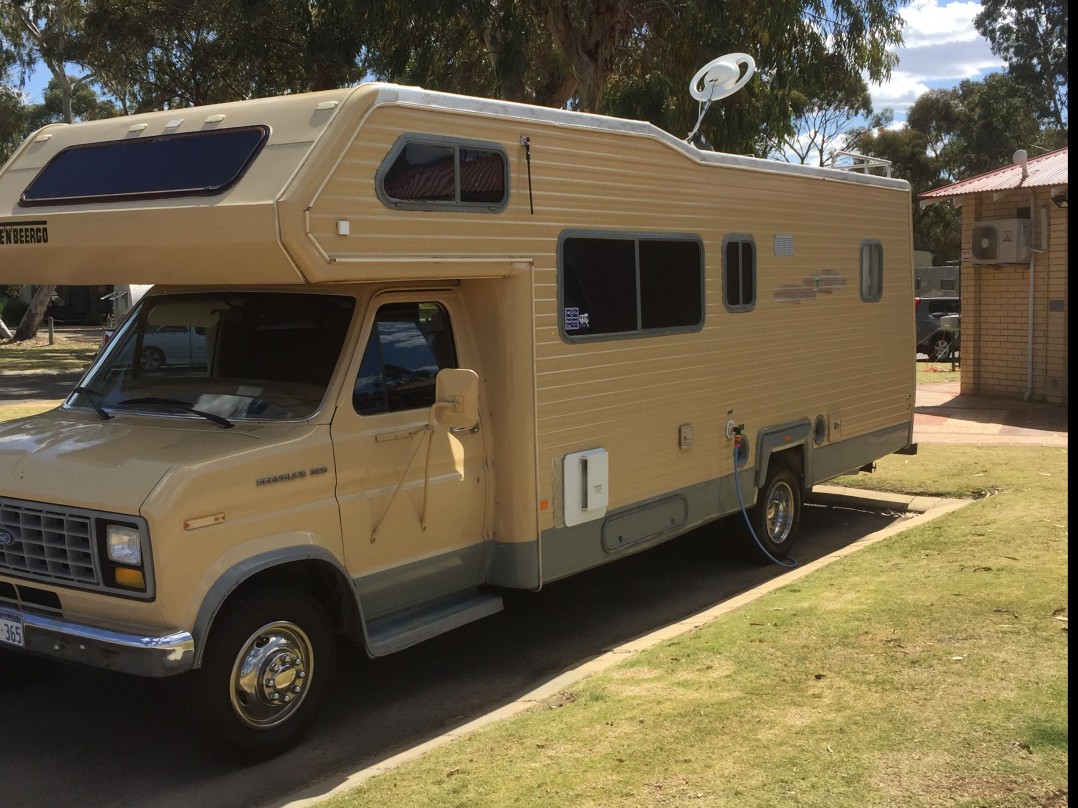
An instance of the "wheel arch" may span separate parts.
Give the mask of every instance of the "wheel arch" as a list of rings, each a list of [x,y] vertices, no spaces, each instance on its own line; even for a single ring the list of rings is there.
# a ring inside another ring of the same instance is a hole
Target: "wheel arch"
[[[195,643],[194,668],[201,667],[207,640],[215,622],[225,608],[249,592],[267,587],[286,586],[305,592],[316,600],[325,612],[335,632],[346,635],[354,642],[363,643],[363,625],[360,607],[348,574],[329,552],[320,547],[303,546],[282,548],[246,559],[227,570],[211,587],[201,605],[192,632]]]
[[[792,472],[797,476],[803,489],[809,476],[811,457],[809,449],[813,423],[808,419],[798,421],[761,430],[757,436],[757,461],[754,485],[756,490],[764,488],[773,463],[781,463],[790,467]]]

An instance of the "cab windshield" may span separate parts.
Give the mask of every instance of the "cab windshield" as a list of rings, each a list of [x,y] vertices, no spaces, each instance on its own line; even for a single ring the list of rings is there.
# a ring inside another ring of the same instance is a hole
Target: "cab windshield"
[[[93,409],[103,418],[133,412],[208,418],[224,426],[235,420],[291,420],[307,418],[319,409],[351,323],[355,302],[351,297],[325,294],[268,292],[210,292],[173,294],[145,298],[114,336],[81,384],[67,400],[66,406]]]

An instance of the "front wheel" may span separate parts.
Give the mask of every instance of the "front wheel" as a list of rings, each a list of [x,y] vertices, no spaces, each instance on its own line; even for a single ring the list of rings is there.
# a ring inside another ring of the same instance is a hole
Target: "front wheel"
[[[801,488],[797,476],[788,466],[772,460],[772,467],[755,506],[748,512],[750,525],[763,550],[775,559],[781,560],[789,554],[797,537],[802,503]],[[759,553],[761,548],[749,538]]]
[[[327,615],[313,598],[302,592],[282,589],[256,591],[230,606],[212,629],[201,668],[192,673],[193,698],[198,708],[198,720],[207,727],[226,749],[243,759],[262,760],[281,754],[296,745],[313,724],[335,670],[335,640]]]

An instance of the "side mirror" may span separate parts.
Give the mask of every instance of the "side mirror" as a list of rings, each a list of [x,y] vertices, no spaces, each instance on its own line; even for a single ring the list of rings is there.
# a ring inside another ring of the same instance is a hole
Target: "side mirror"
[[[432,408],[432,422],[446,428],[470,428],[476,425],[479,419],[479,380],[475,371],[468,369],[443,369],[436,375],[436,401]]]

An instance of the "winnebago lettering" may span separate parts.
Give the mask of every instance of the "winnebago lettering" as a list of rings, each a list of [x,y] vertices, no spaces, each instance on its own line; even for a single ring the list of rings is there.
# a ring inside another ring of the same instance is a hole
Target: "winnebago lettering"
[[[17,224],[0,222],[0,245],[15,245],[48,244],[48,233],[47,222],[30,222]]]

